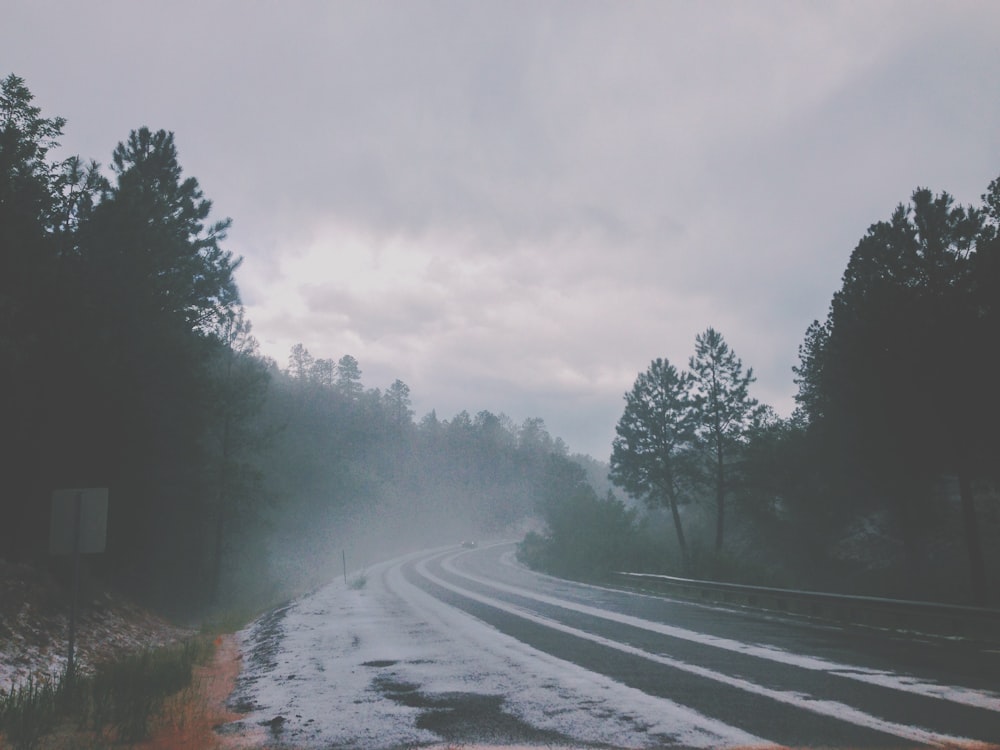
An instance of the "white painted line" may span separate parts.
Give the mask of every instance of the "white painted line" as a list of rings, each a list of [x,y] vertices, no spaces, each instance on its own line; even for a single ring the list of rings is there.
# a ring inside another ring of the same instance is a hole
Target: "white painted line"
[[[1000,694],[955,686],[947,686],[921,681],[909,676],[833,662],[822,658],[792,653],[768,646],[744,643],[730,639],[707,635],[690,630],[548,596],[460,571],[446,557],[441,564],[449,573],[484,586],[549,605],[680,639],[808,670],[823,672],[877,686],[992,711],[1000,713]]]
[[[969,742],[969,739],[942,734],[881,719],[836,701],[820,700],[805,694],[769,688],[738,678],[662,655],[656,654],[583,631],[506,603],[486,597],[444,581],[427,570],[427,558],[416,564],[417,571],[428,580],[454,593],[543,626],[610,648],[774,700],[784,704],[914,742],[943,747]],[[552,598],[529,596],[540,601]],[[587,610],[594,609],[573,604],[572,610],[578,606]],[[563,606],[553,599],[552,604]],[[463,576],[474,581],[474,576]],[[448,572],[454,572],[453,566]]]
[[[555,721],[555,726],[547,727],[586,742],[592,741],[634,747],[638,736],[671,736],[676,744],[685,747],[712,749],[727,747],[778,748],[775,744],[668,699],[650,695],[525,644],[461,610],[444,603],[406,580],[401,573],[402,561],[386,570],[386,586],[407,604],[411,610],[432,621],[440,622],[453,638],[456,633],[466,634],[485,651],[496,655],[521,673],[538,671],[544,682],[551,682],[583,698],[584,706],[545,709],[546,716],[537,716],[537,710],[522,705],[519,712],[526,711],[525,720],[536,726]],[[615,734],[613,727],[632,723],[645,724],[642,734]],[[523,702],[523,695],[508,695],[506,699],[512,708]],[[588,722],[597,722],[605,736],[595,736],[596,729],[587,727]],[[579,710],[587,707],[596,709],[597,716],[589,718]],[[656,747],[662,747],[662,741],[657,741]]]

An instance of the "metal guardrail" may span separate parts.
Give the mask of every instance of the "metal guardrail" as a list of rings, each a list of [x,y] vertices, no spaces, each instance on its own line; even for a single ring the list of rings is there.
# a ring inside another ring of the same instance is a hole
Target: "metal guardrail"
[[[639,585],[701,601],[739,605],[873,627],[909,630],[941,635],[970,637],[1000,642],[1000,609],[917,601],[826,593],[696,580],[656,574],[617,572],[615,576],[634,585]]]

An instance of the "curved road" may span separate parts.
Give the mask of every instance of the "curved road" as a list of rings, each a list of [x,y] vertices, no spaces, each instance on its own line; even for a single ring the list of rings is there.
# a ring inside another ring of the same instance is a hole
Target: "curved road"
[[[1000,697],[990,689],[1000,688],[1000,653],[980,644],[866,631],[849,631],[793,620],[572,583],[536,574],[512,563],[513,545],[499,545],[480,550],[446,554],[408,562],[403,567],[404,578],[447,604],[468,613],[535,648],[657,697],[666,698],[774,743],[787,746],[884,747],[907,745],[948,745],[1000,741]]]
[[[570,582],[534,573],[513,562],[514,544],[504,543],[471,550],[454,548],[416,554],[378,566],[369,572],[370,590],[335,613],[331,591],[306,606],[317,624],[288,617],[287,631],[256,648],[270,654],[269,673],[258,673],[249,680],[281,679],[282,649],[341,648],[345,663],[358,664],[368,687],[411,711],[416,734],[379,737],[377,718],[368,737],[299,734],[296,743],[317,746],[402,747],[442,740],[587,744],[597,746],[761,746],[883,748],[918,747],[1000,747],[1000,734],[1000,652],[983,643],[831,625],[748,610],[712,606]],[[410,651],[383,642],[394,638],[380,635],[380,651],[364,651],[364,640],[346,614],[362,606],[386,612],[385,620],[414,641]],[[292,675],[322,694],[322,673],[307,677],[301,664]],[[447,679],[432,678],[426,667],[454,661]],[[357,653],[334,642],[350,630]],[[589,719],[619,730],[602,733],[586,729]],[[316,633],[311,641],[297,642],[303,632]],[[290,709],[303,724],[306,709]],[[468,680],[468,694],[454,687]],[[287,706],[307,704],[286,698]],[[260,706],[262,691],[252,697]]]

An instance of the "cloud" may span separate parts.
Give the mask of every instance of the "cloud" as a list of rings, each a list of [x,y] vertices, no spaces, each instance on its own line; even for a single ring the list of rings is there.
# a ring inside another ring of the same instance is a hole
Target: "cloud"
[[[811,319],[822,317],[857,239],[919,185],[952,191],[962,202],[975,201],[998,171],[1000,99],[993,94],[1000,70],[992,32],[1000,18],[996,3],[803,3],[419,2],[173,3],[166,9],[121,0],[79,7],[44,0],[9,2],[0,41],[12,70],[24,76],[46,113],[68,116],[66,150],[106,160],[115,143],[140,124],[173,129],[186,173],[196,176],[219,214],[235,219],[227,247],[246,258],[237,278],[264,351],[283,363],[291,344],[303,342],[317,357],[358,357],[368,386],[384,387],[398,377],[410,384],[418,411],[503,410],[516,419],[539,415],[574,448],[605,456],[624,392],[654,356],[685,364],[697,333],[714,325],[758,376],[757,395],[789,411],[797,347]],[[42,45],[23,29],[46,29]]]

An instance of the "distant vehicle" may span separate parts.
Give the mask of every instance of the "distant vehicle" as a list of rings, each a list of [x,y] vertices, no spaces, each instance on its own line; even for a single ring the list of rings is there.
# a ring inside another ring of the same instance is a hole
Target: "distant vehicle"
[[[474,541],[463,541],[461,544],[462,548],[473,549],[477,547],[477,543]]]

